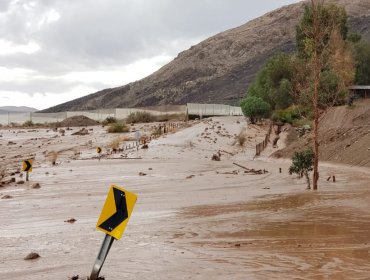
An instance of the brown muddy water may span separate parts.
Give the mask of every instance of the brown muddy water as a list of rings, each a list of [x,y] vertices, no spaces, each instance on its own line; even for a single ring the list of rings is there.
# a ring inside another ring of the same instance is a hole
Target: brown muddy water
[[[34,169],[30,176],[30,182],[0,187],[0,279],[24,280],[57,279],[65,280],[74,275],[89,276],[104,235],[95,226],[110,185],[115,184],[136,193],[138,200],[122,240],[114,242],[101,273],[107,280],[200,279],[232,280],[243,279],[370,279],[370,169],[342,165],[320,164],[319,192],[307,191],[304,181],[288,174],[289,162],[271,159],[265,156],[253,159],[255,145],[264,138],[265,131],[257,127],[248,127],[245,147],[236,146],[234,138],[246,124],[244,119],[235,117],[206,120],[151,142],[147,150],[132,151],[126,156],[143,159],[126,160],[117,155],[114,160],[103,158],[99,161],[95,158],[97,145],[105,149],[116,136],[107,134],[103,128],[97,127],[86,136],[73,136],[70,130],[63,137],[52,131],[1,130],[2,165],[19,166],[23,157],[35,153]],[[49,150],[67,151],[60,154],[54,167],[44,156],[44,152]],[[252,169],[266,169],[269,173],[258,175],[245,174],[234,162]],[[211,161],[212,154],[225,149],[220,162]],[[37,252],[41,257],[30,261],[23,260],[31,252]],[[337,179],[335,183],[325,180],[334,173]],[[31,185],[38,182],[42,188],[33,189]],[[73,224],[64,222],[72,218],[76,220]],[[9,146],[8,141],[14,141],[16,145]],[[11,199],[1,199],[9,194]],[[16,180],[22,180],[17,173]]]
[[[180,215],[202,228],[200,235],[196,234],[181,237],[190,239],[200,252],[205,248],[213,250],[229,250],[229,257],[218,261],[243,267],[246,279],[370,279],[370,211],[369,207],[370,191],[364,190],[358,193],[338,192],[312,192],[290,195],[282,195],[263,197],[251,202],[234,204],[199,206],[184,210]]]

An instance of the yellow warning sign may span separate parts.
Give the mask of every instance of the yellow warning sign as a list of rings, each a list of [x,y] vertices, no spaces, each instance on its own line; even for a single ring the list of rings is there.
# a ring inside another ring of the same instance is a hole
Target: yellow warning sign
[[[122,237],[124,231],[132,212],[137,199],[137,195],[114,185],[112,185],[108,193],[105,203],[98,221],[96,226],[98,230],[102,231],[118,240]]]
[[[101,147],[97,147],[97,149],[96,150],[99,155],[102,151],[102,148]]]
[[[32,172],[32,160],[24,160],[23,163],[23,171],[28,172]]]

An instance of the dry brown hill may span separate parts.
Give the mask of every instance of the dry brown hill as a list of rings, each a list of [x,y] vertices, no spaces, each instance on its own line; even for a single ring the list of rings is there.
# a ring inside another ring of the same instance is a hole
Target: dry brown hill
[[[370,99],[355,102],[353,107],[342,106],[331,108],[321,118],[319,129],[320,160],[336,162],[359,166],[363,166],[370,167]],[[295,141],[283,149],[273,154],[277,157],[291,157],[295,151],[311,145],[311,134],[307,134],[297,141]]]
[[[295,35],[295,27],[299,20],[303,9],[303,2],[283,7],[236,28],[218,34],[181,53],[172,61],[151,75],[139,81],[120,87],[105,90],[44,110],[46,112],[124,107],[133,107],[168,104],[183,104],[191,102],[237,104],[246,91],[249,84],[269,56],[279,51],[290,52],[295,49],[294,39]],[[336,2],[345,6],[350,17],[349,23],[352,30],[360,33],[370,41],[370,0],[337,0]]]

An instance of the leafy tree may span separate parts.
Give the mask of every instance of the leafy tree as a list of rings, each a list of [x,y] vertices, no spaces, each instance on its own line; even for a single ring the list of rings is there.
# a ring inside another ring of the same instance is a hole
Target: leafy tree
[[[361,85],[369,85],[370,83],[370,43],[362,41],[357,44],[354,46],[355,68],[356,66],[355,75],[355,80],[356,84]]]
[[[309,149],[299,152],[295,152],[293,157],[292,158],[292,164],[289,168],[289,174],[291,174],[295,173],[300,175],[300,177],[301,177],[305,176],[307,181],[307,188],[310,189],[311,187],[310,181],[309,172],[313,170],[314,152],[310,149]]]
[[[352,85],[355,79],[355,64],[352,51],[350,42],[343,40],[337,29],[333,29],[329,42],[329,46],[328,51],[329,53],[328,62],[325,70],[330,71],[337,77],[338,81],[338,85],[337,89],[333,91],[333,95],[337,98],[337,102],[342,103],[345,101],[342,98],[341,94],[346,93],[349,86]]]
[[[339,80],[336,74],[329,70],[326,71],[323,71],[321,74],[319,88],[320,93],[319,98],[319,105],[321,108],[325,108],[328,104],[332,105],[330,104],[336,105],[340,103],[335,97],[337,96],[332,94],[332,93],[338,91],[339,81]],[[341,100],[344,96],[340,96],[342,97]]]
[[[346,88],[351,82],[354,73],[353,62],[348,46],[345,41],[348,32],[347,21],[347,15],[344,8],[332,4],[326,5],[320,0],[311,0],[309,5],[306,6],[303,17],[296,29],[296,37],[299,57],[309,66],[304,68],[304,75],[299,75],[302,77],[307,76],[301,80],[301,89],[300,94],[308,95],[308,100],[311,100],[313,115],[313,147],[314,155],[313,178],[313,189],[317,190],[319,175],[318,167],[319,155],[319,145],[318,141],[319,133],[318,129],[320,113],[319,109],[332,105],[346,93]],[[337,84],[324,85],[322,82],[326,77],[337,77]],[[323,104],[323,100],[329,102],[329,104]],[[325,95],[321,90],[326,90]]]
[[[254,96],[248,96],[241,101],[241,105],[242,111],[244,115],[250,118],[251,122],[253,124],[261,118],[265,117],[269,117],[269,116],[271,112],[271,106],[261,98]]]
[[[361,34],[360,34],[353,32],[351,33],[347,36],[347,41],[348,41],[355,44],[361,41],[362,37]]]
[[[320,32],[322,33],[321,38],[322,39],[316,47],[318,52],[322,53],[329,42],[332,30],[337,29],[344,41],[347,37],[348,31],[347,14],[344,8],[333,4],[324,5],[322,1],[313,0],[310,4],[305,5],[303,16],[296,28],[296,41],[299,57],[309,58],[312,54],[312,33],[314,25],[314,20],[321,27]],[[314,1],[315,6],[311,5]]]
[[[294,66],[292,56],[286,54],[280,53],[269,58],[262,70],[257,75],[255,80],[248,89],[248,95],[254,96],[262,98],[265,102],[269,103],[272,109],[283,109],[289,107],[292,103],[292,78],[294,74]]]

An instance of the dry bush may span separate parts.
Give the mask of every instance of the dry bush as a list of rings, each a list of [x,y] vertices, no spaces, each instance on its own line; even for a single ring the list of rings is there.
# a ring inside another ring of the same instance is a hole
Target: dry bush
[[[107,117],[102,123],[103,125],[107,125],[111,124],[116,123],[118,122],[116,118],[114,117]]]
[[[125,124],[121,123],[113,123],[111,124],[110,124],[107,130],[108,133],[122,133],[129,132],[129,129]]]
[[[154,122],[156,121],[156,117],[150,113],[142,111],[143,112],[134,112],[128,115],[128,116],[126,119],[126,123],[131,123],[129,124],[136,123],[147,123]]]
[[[168,114],[160,115],[156,116],[156,120],[159,122],[174,121],[185,121],[186,117],[185,114],[181,113],[177,114]]]
[[[118,137],[114,138],[109,144],[108,147],[112,149],[118,149],[125,140],[125,138],[123,137]]]
[[[160,127],[159,126],[155,126],[157,127],[154,127],[151,133],[151,135],[155,136],[156,135],[161,135],[162,133],[162,131]]]
[[[185,119],[185,114],[181,113],[177,114],[170,114],[154,115],[148,112],[136,112],[132,113],[126,118],[126,122],[129,123],[145,123],[156,122],[177,121],[184,121]]]
[[[33,127],[34,125],[34,124],[31,120],[27,120],[29,121],[24,122],[22,126],[25,127]]]
[[[236,140],[234,144],[236,143],[240,145],[239,146],[243,147],[247,139],[247,137],[244,127],[240,132],[236,138]]]
[[[58,152],[54,151],[50,151],[52,152],[47,153],[45,157],[54,165],[56,164],[56,161],[58,157]]]

